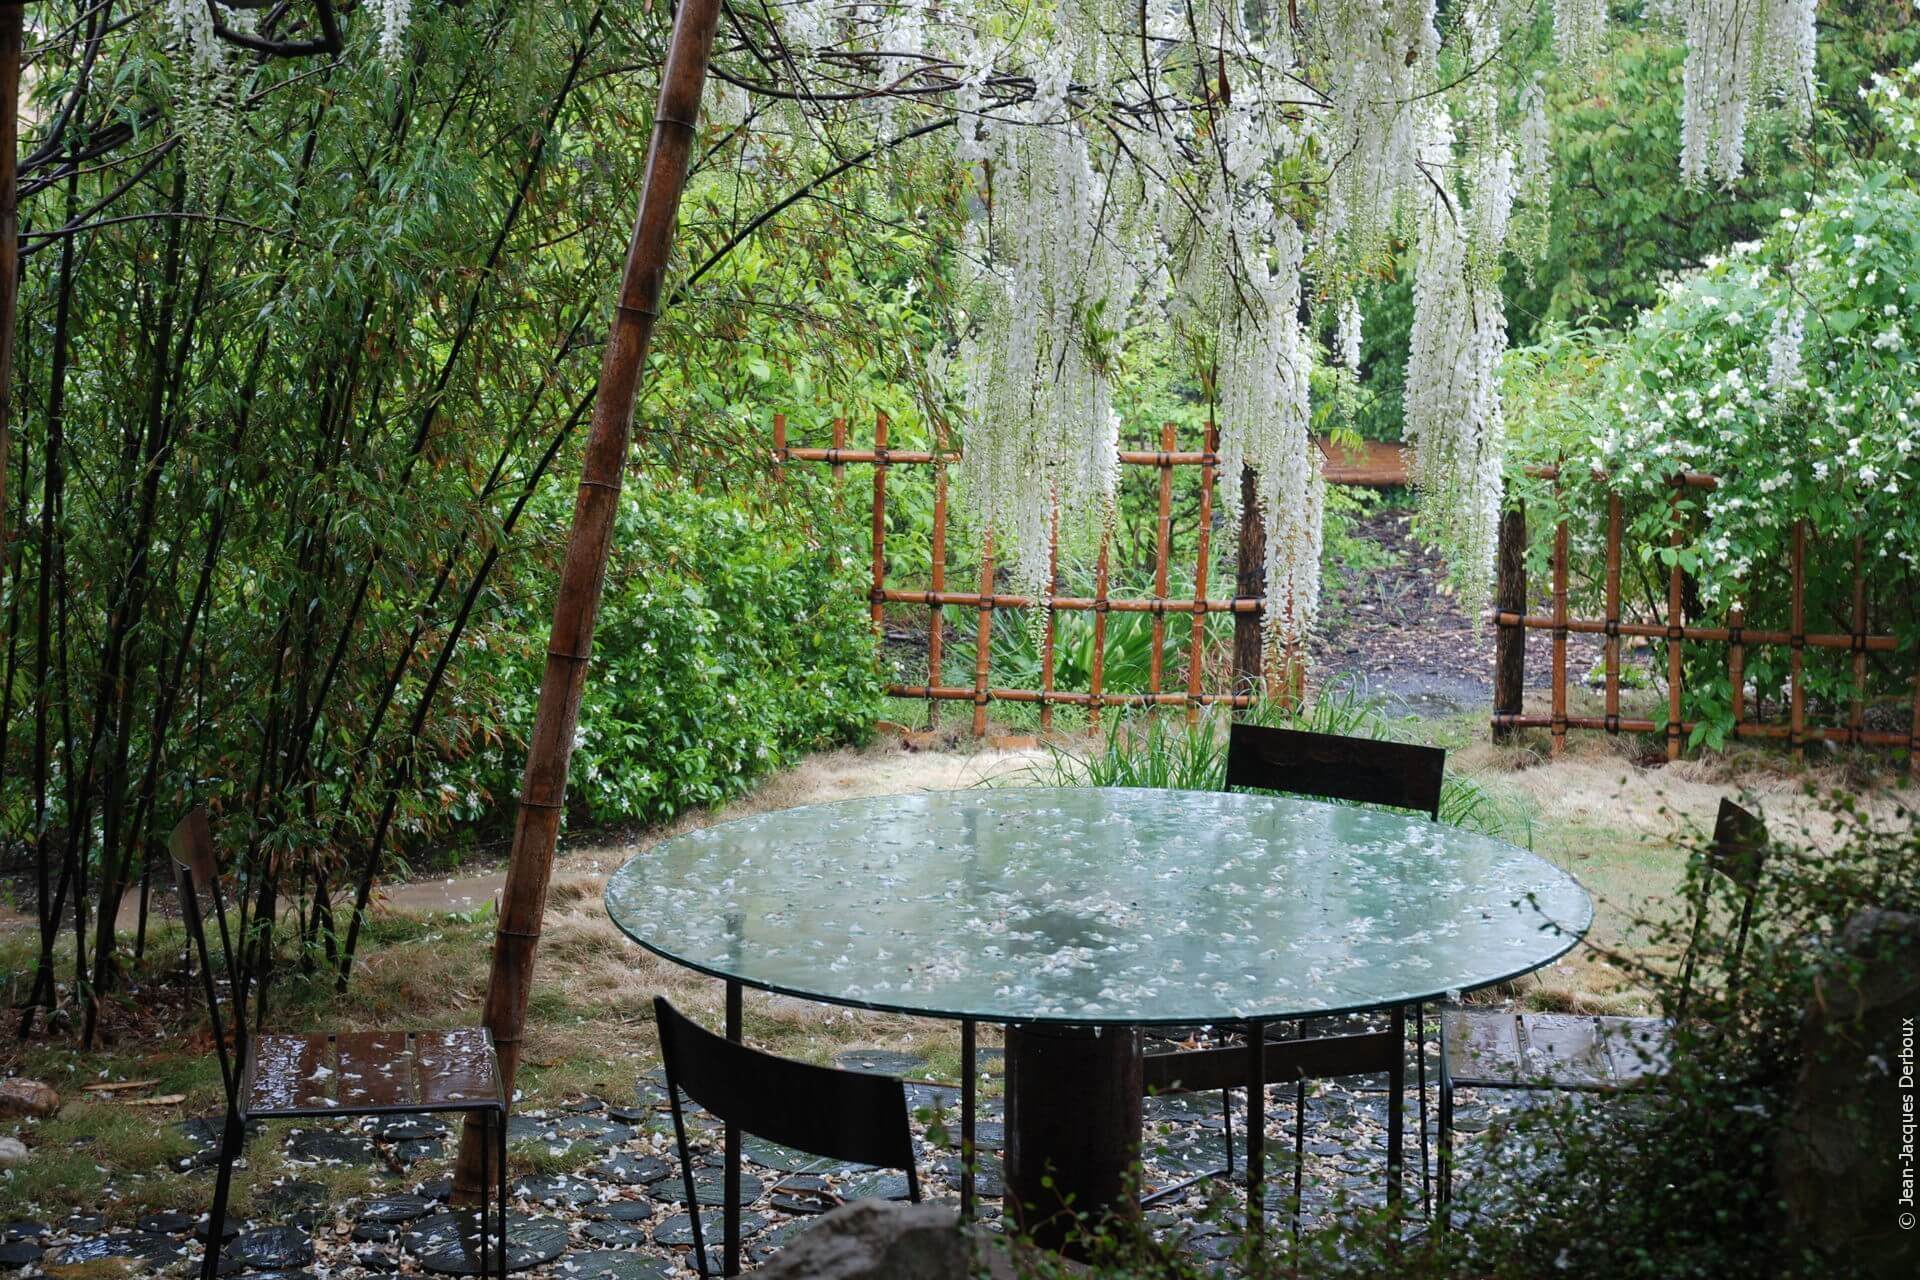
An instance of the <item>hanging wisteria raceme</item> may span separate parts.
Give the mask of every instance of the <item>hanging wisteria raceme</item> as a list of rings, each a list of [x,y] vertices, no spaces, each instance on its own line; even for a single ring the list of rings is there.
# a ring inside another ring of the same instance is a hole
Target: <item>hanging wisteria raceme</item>
[[[1512,151],[1491,142],[1469,157],[1464,208],[1434,192],[1421,219],[1414,293],[1415,316],[1406,371],[1405,424],[1426,535],[1454,553],[1449,575],[1468,610],[1483,604],[1492,569],[1501,496],[1504,427],[1497,372],[1506,344],[1506,323],[1497,270],[1515,193]],[[1436,111],[1427,151],[1433,164],[1443,164],[1453,149],[1453,130],[1443,111]]]
[[[1437,79],[1436,60],[1441,42],[1434,24],[1434,0],[1323,0],[1312,9],[1310,45],[1315,54],[1329,109],[1317,119],[1316,132],[1328,172],[1323,220],[1317,229],[1321,243],[1348,264],[1362,264],[1382,255],[1418,174],[1414,164],[1420,101]]]
[[[1684,27],[1687,52],[1682,74],[1681,170],[1684,181],[1697,185],[1711,179],[1730,184],[1744,172],[1746,138],[1754,113],[1764,110],[1778,111],[1791,126],[1803,126],[1810,117],[1816,43],[1816,0],[1685,0]]]
[[[1499,281],[1503,254],[1527,259],[1545,243],[1553,161],[1548,84],[1522,64],[1542,8],[1522,0],[1463,2],[1437,23],[1435,0],[1310,0],[1254,7],[1232,0],[786,0],[729,13],[704,110],[743,158],[817,156],[822,179],[913,171],[905,157],[952,165],[955,220],[966,219],[961,289],[939,293],[954,340],[929,359],[934,417],[958,423],[963,442],[962,496],[1019,592],[1044,596],[1055,590],[1050,553],[1056,522],[1069,555],[1095,545],[1110,523],[1118,480],[1116,378],[1126,365],[1125,335],[1143,323],[1172,326],[1197,367],[1182,372],[1213,394],[1223,475],[1251,467],[1268,549],[1268,620],[1278,641],[1297,643],[1316,613],[1322,498],[1308,393],[1315,362],[1343,367],[1331,384],[1350,394],[1360,365],[1361,297],[1418,246],[1405,413],[1427,536],[1439,544],[1470,603],[1486,591],[1500,491],[1502,421],[1496,375],[1507,337]],[[1738,177],[1751,116],[1765,110],[1804,121],[1813,94],[1814,0],[1656,0],[1686,38],[1681,170],[1689,183]],[[223,46],[215,19],[238,31],[246,16],[201,0],[164,0],[164,26],[181,61],[183,131],[211,136],[233,68],[253,64]],[[469,8],[373,0],[356,6],[359,47],[400,71],[415,22],[462,21]],[[1554,0],[1551,19],[1559,58],[1576,67],[1606,50],[1607,0]],[[1332,308],[1334,345],[1322,351],[1301,320],[1305,310]],[[767,219],[826,188],[769,194]],[[757,163],[734,173],[752,198]],[[261,24],[295,22],[276,5]],[[1240,485],[1219,489],[1230,512]]]
[[[1586,65],[1604,51],[1609,19],[1608,0],[1553,0],[1553,32],[1556,55],[1563,64],[1576,68]]]
[[[1105,534],[1118,482],[1118,416],[1111,402],[1110,377],[1138,282],[1141,212],[1138,178],[1095,170],[1086,132],[1069,102],[1072,45],[1064,41],[1040,73],[1033,97],[994,122],[984,142],[970,130],[971,146],[982,147],[991,169],[991,203],[973,224],[972,322],[961,349],[968,412],[967,463],[961,474],[980,525],[994,534],[999,558],[1019,590],[1038,595],[1052,594],[1051,542],[1055,521],[1069,548]]]

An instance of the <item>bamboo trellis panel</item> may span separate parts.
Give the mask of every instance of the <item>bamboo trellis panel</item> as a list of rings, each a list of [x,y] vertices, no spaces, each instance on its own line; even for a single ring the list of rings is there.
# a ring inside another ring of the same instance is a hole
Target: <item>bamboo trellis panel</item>
[[[1562,753],[1568,730],[1602,730],[1608,733],[1662,733],[1663,726],[1650,718],[1621,716],[1622,637],[1666,640],[1667,710],[1664,727],[1666,758],[1676,760],[1698,722],[1684,719],[1684,643],[1725,645],[1735,736],[1784,741],[1799,757],[1811,741],[1908,750],[1908,770],[1920,777],[1920,670],[1914,674],[1912,708],[1906,732],[1870,729],[1865,726],[1868,653],[1893,653],[1900,647],[1894,635],[1869,634],[1864,539],[1856,533],[1852,540],[1850,632],[1809,632],[1806,619],[1808,526],[1803,519],[1793,525],[1788,567],[1789,630],[1748,628],[1742,607],[1729,608],[1724,626],[1695,626],[1685,623],[1686,577],[1678,560],[1668,569],[1664,618],[1639,622],[1622,616],[1623,507],[1620,494],[1608,495],[1603,618],[1574,618],[1570,612],[1568,526],[1563,513],[1552,534],[1550,614],[1543,616],[1496,608],[1491,617],[1496,628],[1551,633],[1551,714],[1495,713],[1494,728],[1545,727],[1551,729],[1553,753]],[[1852,693],[1844,724],[1809,724],[1803,654],[1808,648],[1851,652]],[[1745,695],[1745,665],[1750,648],[1778,645],[1790,649],[1785,723],[1753,717]],[[1574,716],[1568,710],[1568,637],[1577,634],[1604,636],[1604,715]],[[1678,505],[1689,490],[1710,491],[1718,486],[1714,476],[1687,472],[1673,479],[1671,547],[1682,548],[1687,534]],[[1528,474],[1557,483],[1558,468],[1535,467]]]
[[[784,413],[773,418],[773,452],[776,471],[794,462],[825,462],[840,476],[850,463],[873,466],[869,597],[875,630],[881,630],[889,603],[928,607],[928,678],[923,685],[889,684],[889,696],[927,701],[930,722],[940,702],[971,702],[973,734],[984,736],[991,702],[1039,704],[1041,732],[1052,731],[1054,706],[1085,706],[1090,726],[1097,727],[1103,707],[1178,706],[1192,722],[1205,705],[1251,706],[1251,696],[1204,689],[1206,617],[1215,613],[1260,614],[1263,602],[1257,597],[1216,598],[1209,594],[1210,543],[1217,470],[1217,431],[1208,427],[1200,449],[1181,451],[1174,424],[1163,424],[1158,451],[1120,450],[1121,464],[1157,470],[1158,498],[1153,596],[1117,596],[1109,591],[1110,547],[1103,541],[1098,557],[1092,597],[1034,596],[997,593],[991,531],[985,536],[976,589],[955,591],[947,585],[948,466],[960,460],[957,450],[896,450],[889,447],[889,420],[879,415],[871,448],[848,447],[846,420],[835,420],[831,448],[790,446]],[[886,505],[889,470],[901,466],[933,466],[935,493],[927,590],[906,590],[887,587]],[[991,641],[997,613],[1044,609],[1039,688],[1007,687],[991,682]],[[1115,692],[1104,689],[1107,615],[1117,612],[1153,615],[1147,692]],[[1191,594],[1173,595],[1171,515],[1175,468],[1200,467],[1199,515]],[[1055,642],[1060,614],[1089,611],[1094,617],[1087,690],[1056,688]],[[976,609],[974,671],[970,687],[943,683],[942,670],[946,640],[943,606]],[[1190,618],[1186,679],[1182,688],[1166,689],[1166,656],[1171,618]],[[1058,528],[1056,515],[1052,553],[1058,573]]]

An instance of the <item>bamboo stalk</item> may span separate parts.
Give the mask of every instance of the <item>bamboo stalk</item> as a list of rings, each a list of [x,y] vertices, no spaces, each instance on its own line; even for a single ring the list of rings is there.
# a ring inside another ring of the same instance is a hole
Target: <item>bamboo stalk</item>
[[[1854,636],[1857,642],[1864,640],[1867,623],[1867,608],[1864,573],[1865,554],[1864,535],[1856,534],[1853,541],[1853,564],[1851,621]],[[1866,653],[1863,643],[1856,643],[1853,649],[1852,673],[1853,693],[1848,724],[1857,735],[1863,728],[1867,684]]]
[[[1163,601],[1169,594],[1169,565],[1171,542],[1171,521],[1173,474],[1173,464],[1164,461],[1158,468],[1158,508],[1156,529],[1154,597]],[[1163,673],[1165,629],[1165,614],[1155,613],[1152,620],[1149,678],[1149,689],[1153,694],[1161,691]],[[1163,454],[1171,455],[1176,443],[1176,428],[1172,422],[1162,423],[1160,442]]]
[[[1049,693],[1038,690],[995,686],[978,687],[972,686],[889,685],[886,689],[887,696],[915,700],[976,701],[984,694],[987,700],[1042,705],[1092,706],[1094,695],[1089,692],[1056,690]],[[1101,706],[1180,706],[1188,703],[1189,695],[1184,691],[1153,694],[1102,693],[1100,697]],[[1197,697],[1199,705],[1228,705],[1237,708],[1254,706],[1255,696],[1248,694],[1202,694]]]
[[[1681,637],[1689,643],[1730,643],[1734,632],[1731,623],[1726,627],[1680,626]],[[1563,625],[1551,616],[1519,615],[1501,611],[1493,615],[1498,625],[1523,627],[1532,630],[1555,630]],[[1745,629],[1740,629],[1741,643],[1746,646],[1788,646],[1794,641],[1791,631]],[[1805,648],[1848,650],[1853,647],[1853,637],[1840,633],[1809,633],[1801,638]],[[1670,629],[1663,623],[1622,623],[1617,627],[1621,636],[1665,639]],[[1604,619],[1569,619],[1563,624],[1570,634],[1605,635],[1607,627]],[[1898,638],[1890,635],[1869,635],[1863,639],[1868,652],[1897,652],[1899,645]],[[1112,606],[1118,611],[1123,608],[1119,601]]]
[[[1805,642],[1805,547],[1806,522],[1796,519],[1793,530],[1791,556],[1790,719],[1788,740],[1797,761],[1804,759],[1804,706],[1803,649]]]
[[[872,488],[871,529],[871,618],[876,642],[884,640],[885,537],[887,464],[885,456],[890,424],[888,416],[883,413],[877,416],[875,431],[875,449],[880,459],[874,464]]]
[[[845,417],[835,417],[832,427],[832,450],[835,455],[841,455],[846,452],[847,432],[847,425]],[[837,484],[844,479],[845,471],[844,461],[837,456],[830,471],[833,481]],[[877,460],[876,455],[870,451],[863,451],[860,461],[873,462]],[[795,451],[795,457],[804,457],[804,451]]]
[[[1109,575],[1109,539],[1103,530],[1096,571],[1096,584],[1090,678],[1089,729],[1095,731],[1099,730],[1104,676],[1104,650],[1108,605],[1107,594]]]
[[[785,465],[788,459],[787,430],[785,413],[774,413],[773,418],[773,476],[776,482],[785,480]]]
[[[1568,525],[1562,511],[1555,528],[1552,572],[1554,623],[1552,646],[1551,694],[1552,700],[1552,734],[1551,753],[1556,756],[1564,752],[1567,721],[1568,572]],[[1556,486],[1556,501],[1559,496]]]
[[[944,464],[935,467],[935,497],[931,546],[931,573],[933,590],[937,593],[944,590],[948,504],[948,480],[946,468]],[[942,606],[935,604],[930,606],[928,660],[930,685],[938,684],[942,677],[944,617]],[[929,729],[938,726],[938,703],[929,698],[927,711]]]
[[[1608,519],[1606,579],[1605,585],[1608,632],[1604,647],[1605,661],[1605,713],[1610,723],[1618,720],[1620,709],[1621,642],[1618,630],[1621,616],[1622,498],[1616,493],[1611,493],[1608,500],[1609,513]]]
[[[1053,591],[1058,582],[1059,512],[1057,502],[1050,513],[1050,531],[1048,593],[1042,645],[1041,689],[1043,694],[1051,693],[1054,687],[1058,614],[1054,601]],[[1051,733],[1053,700],[1042,697],[1040,719],[1042,733]]]
[[[986,733],[992,615],[995,604],[992,593],[994,579],[992,534],[990,529],[984,536],[983,541],[980,587],[977,599],[978,612],[976,638],[973,729],[974,736],[981,737]]]
[[[1741,634],[1744,611],[1737,605],[1729,610],[1728,618],[1729,630],[1729,661],[1730,703],[1736,734],[1745,718],[1744,673],[1745,642],[1732,638]]]
[[[1684,631],[1675,628],[1684,628],[1684,578],[1677,555],[1684,543],[1680,505],[1681,488],[1677,485],[1669,508],[1671,521],[1670,544],[1676,555],[1669,571],[1667,615],[1670,636],[1667,646],[1668,670],[1668,723],[1666,757],[1669,761],[1679,760],[1682,747],[1682,686],[1684,667]]]
[[[1202,463],[1200,502],[1197,523],[1197,539],[1194,608],[1190,645],[1187,686],[1187,723],[1197,723],[1204,659],[1205,622],[1210,556],[1210,541],[1213,497],[1216,468],[1212,462]],[[1218,448],[1218,429],[1211,422],[1205,429],[1204,449],[1207,454],[1213,454]]]
[[[1176,598],[1161,600],[1146,598],[1108,597],[1105,602],[1106,611],[1118,613],[1181,614],[1206,613],[1259,614],[1263,601],[1256,597],[1194,601]],[[994,602],[997,609],[1056,609],[1063,612],[1089,612],[1102,607],[1098,597],[1037,597],[1025,595],[994,594]],[[890,588],[883,593],[887,603],[937,604],[971,608],[979,606],[981,594],[969,591],[919,591]]]
[[[641,376],[654,326],[720,8],[719,0],[680,0],[664,67],[644,180],[617,305],[603,357],[597,395],[559,588],[499,919],[487,993],[485,1023],[494,1036],[508,1097],[512,1094],[555,845],[564,811],[565,787]],[[469,1119],[463,1131],[454,1180],[454,1200],[463,1205],[477,1202],[492,1170],[485,1119]]]

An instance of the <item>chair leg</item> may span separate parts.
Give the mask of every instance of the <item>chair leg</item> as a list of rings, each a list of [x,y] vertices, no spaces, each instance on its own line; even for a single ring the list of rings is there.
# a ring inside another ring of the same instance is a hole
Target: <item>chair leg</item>
[[[1442,1231],[1450,1230],[1452,1173],[1454,1101],[1453,1086],[1443,1067],[1439,1090],[1439,1134],[1437,1208],[1437,1222]]]
[[[669,1076],[668,1087],[677,1148],[682,1170],[683,1184],[686,1195],[697,1271],[702,1280],[711,1280],[705,1246],[704,1236],[685,1130],[682,1106],[678,1089]]]
[[[1296,1081],[1295,1105],[1292,1237],[1296,1247],[1300,1236],[1303,1201],[1304,1136],[1304,1121],[1306,1106],[1306,1083],[1304,1077]]]
[[[1432,1209],[1428,1123],[1427,1074],[1426,1061],[1424,1004],[1415,1004],[1416,1028],[1416,1053],[1418,1102],[1419,1148],[1421,1167],[1421,1205],[1423,1217],[1431,1221]]]
[[[222,1138],[214,1197],[208,1220],[207,1238],[202,1267],[203,1280],[215,1280],[223,1242],[225,1214],[228,1204],[234,1165],[241,1153],[244,1136],[244,1123],[230,1108]]]
[[[1404,1052],[1405,1008],[1395,1008],[1391,1016],[1394,1051],[1389,1067],[1388,1126],[1388,1203],[1391,1212],[1398,1213],[1404,1201],[1404,1116],[1405,1056]]]
[[[1221,1094],[1225,1152],[1225,1171],[1229,1178],[1235,1173],[1234,1137],[1231,1124],[1230,1090],[1222,1089]]]
[[[500,1223],[499,1270],[500,1280],[506,1280],[508,1272],[509,1224],[508,1170],[508,1113],[504,1108],[498,1113],[497,1134],[497,1190]]]
[[[1247,1234],[1258,1242],[1264,1230],[1265,1108],[1266,1095],[1265,1022],[1253,1019],[1246,1026],[1249,1072],[1248,1080],[1247,1169]]]
[[[960,1194],[961,1202],[960,1214],[963,1222],[972,1222],[976,1212],[976,1177],[975,1173],[976,1131],[976,1023],[969,1018],[961,1022],[962,1081],[961,1086],[961,1154],[962,1158]]]
[[[740,1179],[742,1175],[742,1132],[736,1124],[728,1123],[724,1128],[723,1191],[723,1276],[734,1277],[740,1274]],[[738,981],[729,981],[726,986],[725,1033],[728,1040],[737,1043],[742,1041],[742,987]]]

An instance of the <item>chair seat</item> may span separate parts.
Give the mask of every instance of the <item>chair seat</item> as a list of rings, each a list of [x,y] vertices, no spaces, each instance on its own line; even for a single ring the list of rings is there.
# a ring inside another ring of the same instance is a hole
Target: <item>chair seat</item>
[[[249,1118],[481,1109],[504,1106],[496,1055],[489,1032],[482,1027],[445,1030],[261,1036],[254,1042],[241,1088],[242,1112]]]
[[[1672,1025],[1663,1019],[1451,1010],[1442,1016],[1442,1044],[1445,1071],[1453,1085],[1517,1088],[1542,1088],[1611,1091],[1665,1075],[1671,1043]]]

